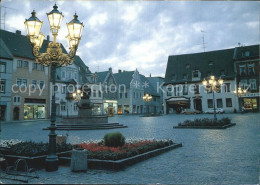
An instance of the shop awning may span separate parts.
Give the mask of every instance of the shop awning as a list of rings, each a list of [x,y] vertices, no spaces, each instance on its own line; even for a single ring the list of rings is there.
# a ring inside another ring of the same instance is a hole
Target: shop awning
[[[182,97],[173,97],[171,98],[170,98],[167,100],[166,101],[168,104],[173,105],[189,105],[190,104],[190,100],[188,98]]]

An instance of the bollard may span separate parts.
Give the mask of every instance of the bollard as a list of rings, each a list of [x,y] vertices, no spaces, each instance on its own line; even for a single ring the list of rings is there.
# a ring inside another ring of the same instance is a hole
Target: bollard
[[[82,171],[86,171],[87,169],[87,150],[79,149],[74,149],[72,150],[71,165],[70,164],[71,171],[77,172]]]

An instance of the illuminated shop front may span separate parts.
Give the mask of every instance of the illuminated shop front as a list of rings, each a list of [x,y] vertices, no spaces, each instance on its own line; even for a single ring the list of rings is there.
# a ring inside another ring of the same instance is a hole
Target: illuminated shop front
[[[112,115],[117,114],[118,110],[118,102],[115,100],[104,100],[104,113],[108,115]]]
[[[24,109],[24,118],[25,120],[32,119],[45,119],[46,117],[46,108],[45,99],[33,99],[25,98]]]
[[[243,106],[245,110],[253,111],[257,111],[258,109],[258,102],[257,98],[243,98]]]
[[[93,104],[92,113],[94,115],[101,115],[102,113],[102,104],[96,103]]]

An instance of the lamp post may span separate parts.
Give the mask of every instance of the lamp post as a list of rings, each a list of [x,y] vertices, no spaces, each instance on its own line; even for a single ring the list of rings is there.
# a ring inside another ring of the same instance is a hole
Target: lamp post
[[[51,66],[51,81],[54,88],[55,86],[56,67],[71,65],[73,62],[79,42],[81,38],[83,26],[83,23],[79,22],[78,17],[75,13],[73,20],[66,24],[69,32],[68,36],[66,37],[68,42],[70,51],[69,54],[64,54],[62,51],[61,44],[56,42],[56,38],[58,35],[58,33],[63,16],[61,12],[59,12],[56,4],[55,4],[52,11],[47,14],[51,31],[53,36],[53,42],[50,42],[47,49],[45,53],[40,53],[40,49],[43,43],[45,36],[40,32],[43,22],[38,19],[35,11],[32,12],[32,16],[24,22],[27,31],[27,35],[32,46],[33,50],[33,54],[35,58],[36,63],[40,63],[44,66]],[[55,92],[52,93],[51,108],[51,123],[49,129],[50,130],[49,137],[49,153],[45,161],[46,163],[46,171],[54,171],[58,170],[58,158],[56,154],[56,134],[55,132],[56,128],[55,124],[56,118],[55,95]]]
[[[148,101],[149,103],[152,99],[152,96],[147,93],[143,96],[143,99],[146,103],[147,105],[146,106],[147,108],[146,113],[148,114],[147,110],[148,110]]]
[[[233,91],[233,92],[238,98],[238,104],[240,104],[239,101],[239,100],[241,97],[243,95],[247,93],[247,89],[243,89],[240,87],[238,87],[238,89]],[[239,106],[240,106],[241,105],[239,105]]]
[[[221,90],[221,86],[223,85],[223,79],[219,78],[218,80],[215,76],[211,76],[207,79],[204,79],[202,83],[208,92],[209,91],[213,93],[213,102],[214,114],[214,118],[215,122],[217,120],[216,113],[215,101],[215,97],[214,93]]]

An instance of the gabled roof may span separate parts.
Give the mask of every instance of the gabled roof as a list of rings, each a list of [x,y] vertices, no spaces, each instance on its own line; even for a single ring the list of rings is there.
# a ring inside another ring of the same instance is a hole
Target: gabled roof
[[[223,50],[211,51],[208,52],[188,54],[178,55],[169,56],[168,61],[165,78],[165,83],[179,83],[188,82],[192,81],[192,71],[197,70],[201,71],[201,80],[207,77],[209,72],[218,77],[220,76],[222,69],[225,73],[225,76],[231,78],[235,77],[233,61],[233,57],[234,49],[227,49]],[[185,73],[187,76],[187,80],[183,80],[183,76]],[[175,81],[173,81],[173,77],[175,77]]]
[[[0,39],[0,58],[7,59],[13,60],[11,59],[13,59],[13,55],[12,54],[3,41],[1,37]]]
[[[103,72],[98,72],[96,73],[98,77],[98,82],[102,83],[103,84],[109,72],[110,71],[105,71]]]
[[[35,59],[32,52],[32,47],[27,36],[3,30],[0,29],[0,38],[2,38],[4,42],[10,51],[13,55],[13,56],[25,58],[33,60]],[[40,50],[40,52],[46,52],[46,48],[48,47],[48,41],[46,40],[44,40],[43,44]],[[67,52],[63,46],[62,43],[61,45],[63,52],[67,54]]]
[[[127,87],[125,88],[130,88],[130,84],[133,77],[134,71],[122,71],[124,72],[115,73],[114,75],[117,85],[119,85],[123,84]]]
[[[139,74],[142,82],[144,84],[141,84],[144,89],[144,93],[146,93],[150,94],[154,96],[159,96],[159,93],[157,93],[152,84],[150,84],[149,80],[143,75]]]
[[[252,45],[250,46],[246,46],[236,47],[234,53],[234,58],[232,59],[236,60],[240,60],[254,58],[259,58],[259,45]],[[247,56],[246,57],[245,52],[249,52],[249,56]]]

